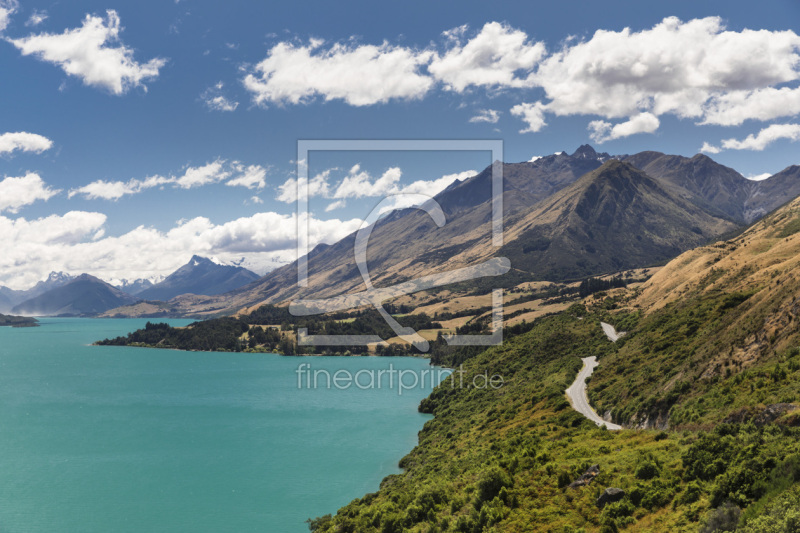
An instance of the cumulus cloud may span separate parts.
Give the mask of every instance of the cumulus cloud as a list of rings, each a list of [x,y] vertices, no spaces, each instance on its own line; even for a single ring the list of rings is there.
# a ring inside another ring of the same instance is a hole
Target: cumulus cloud
[[[41,135],[25,132],[9,132],[0,135],[0,154],[9,153],[17,151],[40,153],[51,148],[53,144],[51,140]]]
[[[720,148],[710,144],[710,143],[706,142],[705,141],[700,149],[700,152],[707,153],[716,154],[720,152],[721,150]]]
[[[656,131],[660,124],[659,119],[651,113],[645,112],[637,115],[625,122],[612,125],[611,123],[600,120],[590,122],[588,129],[591,131],[590,138],[598,143],[602,143],[640,133],[651,133]]]
[[[161,186],[170,183],[174,183],[174,179],[157,175],[148,177],[144,179],[133,179],[126,181],[112,181],[98,180],[79,188],[69,190],[68,197],[71,198],[77,195],[82,195],[88,199],[102,199],[115,201],[124,196],[136,194],[148,189]]]
[[[392,45],[385,42],[378,46],[335,43],[325,49],[323,40],[313,39],[303,46],[282,41],[272,48],[265,59],[258,63],[244,78],[244,86],[252,93],[255,104],[293,104],[306,103],[319,96],[326,100],[343,100],[354,107],[387,102],[394,99],[411,99],[423,97],[433,85],[433,81],[418,70],[431,59],[431,53]]]
[[[414,49],[385,42],[379,45],[336,43],[327,46],[323,40],[311,39],[305,44],[281,42],[272,47],[266,58],[253,67],[243,80],[244,85],[252,94],[256,104],[296,104],[307,103],[320,96],[325,100],[342,100],[353,106],[366,106],[398,99],[415,99],[424,97],[438,81],[447,90],[462,92],[471,87],[503,88],[529,86],[530,71],[546,53],[544,43],[530,41],[524,32],[498,22],[488,22],[472,39],[465,39],[468,28],[464,26],[444,32],[445,42],[441,54],[432,48]]]
[[[782,117],[792,116],[800,114],[800,88],[783,87],[778,89],[771,87],[749,91],[733,91],[712,97],[704,110],[704,117],[700,124],[706,124],[728,126],[738,126],[748,120],[766,121]]]
[[[568,46],[544,60],[535,75],[535,82],[543,88],[550,99],[547,110],[558,115],[594,114],[609,118],[631,117],[642,111],[650,111],[657,115],[671,113],[684,117],[703,118],[705,105],[711,98],[728,91],[753,90],[798,79],[798,73],[795,69],[800,38],[793,31],[726,31],[720,17],[710,17],[683,22],[675,17],[668,17],[650,29],[635,33],[627,28],[619,32],[598,30],[591,39]]]
[[[346,201],[344,200],[339,200],[332,202],[325,208],[325,212],[330,212],[334,210],[342,208],[346,206]]]
[[[266,179],[267,169],[259,165],[252,165],[246,166],[236,163],[235,168],[239,175],[226,182],[226,186],[236,186],[259,190],[264,188],[266,184]]]
[[[520,133],[537,132],[547,125],[544,115],[547,107],[541,102],[523,103],[515,105],[510,111],[512,115],[520,117],[528,126],[521,130]]]
[[[221,181],[229,177],[231,173],[223,168],[224,162],[220,159],[199,167],[188,167],[182,176],[175,178],[174,182],[177,187],[187,189]]]
[[[378,178],[373,181],[372,176],[357,164],[352,167],[346,177],[341,181],[333,195],[334,198],[342,199],[347,198],[356,198],[385,196],[398,190],[397,183],[400,179],[402,175],[401,169],[397,167],[392,167],[387,170]]]
[[[0,32],[3,32],[7,27],[10,21],[11,16],[16,12],[19,6],[17,0],[0,0]]]
[[[590,39],[572,44],[542,60],[531,78],[532,84],[543,88],[548,99],[542,110],[555,115],[597,115],[607,119],[629,118],[627,128],[652,126],[656,121],[641,114],[648,113],[654,117],[666,114],[695,119],[704,124],[738,124],[748,119],[763,120],[797,114],[800,108],[797,89],[772,87],[800,79],[799,60],[800,37],[792,31],[743,30],[739,32],[727,31],[719,17],[710,17],[684,22],[674,17],[668,17],[650,29],[634,32],[627,28],[619,32],[598,30]],[[525,131],[538,131],[534,126]],[[535,116],[534,125],[541,123]]]
[[[220,182],[231,176],[236,171],[240,172],[237,178],[232,179],[237,183],[227,183],[233,186],[246,186],[250,188],[259,188],[260,180],[264,180],[261,174],[262,167],[256,166],[245,167],[235,162],[231,170],[225,169],[225,161],[219,159],[205,165],[196,167],[187,167],[181,176],[164,176],[156,175],[141,179],[131,179],[127,181],[115,181],[97,180],[84,186],[70,190],[68,194],[69,199],[79,194],[88,199],[118,200],[124,196],[140,193],[148,189],[170,185],[176,188],[188,189]]]
[[[721,142],[721,149],[736,150],[747,150],[762,151],[769,145],[779,140],[786,139],[792,141],[796,141],[800,140],[800,124],[773,124],[761,130],[756,134],[750,134],[745,139],[739,140],[733,138],[724,140]],[[709,145],[704,144],[703,148],[709,148]],[[705,150],[713,153],[717,153],[710,150]],[[719,152],[720,148],[716,148]]]
[[[468,170],[463,172],[444,175],[438,179],[430,180],[417,180],[408,185],[393,191],[394,196],[390,196],[391,200],[381,211],[382,213],[394,210],[417,206],[428,199],[435,197],[439,193],[457,181],[462,181],[477,174],[476,170]]]
[[[224,83],[221,81],[206,90],[201,94],[201,99],[210,110],[232,112],[238,107],[239,102],[228,99],[223,93]]]
[[[120,35],[122,30],[117,12],[113,10],[108,10],[105,18],[87,14],[81,27],[67,30],[61,34],[41,33],[18,39],[8,39],[25,56],[32,55],[44,61],[59,65],[68,75],[80,78],[86,85],[105,88],[115,95],[125,94],[130,88],[142,86],[146,89],[143,82],[158,77],[160,69],[167,63],[164,58],[154,58],[145,63],[140,63],[134,60],[134,51],[121,42]]]
[[[469,119],[469,123],[479,123],[483,122],[492,124],[496,124],[499,120],[500,112],[496,110],[490,109],[482,109],[477,112],[477,114]]]
[[[32,173],[28,173],[24,176],[20,177],[7,177],[0,182],[0,212],[5,210],[14,213],[18,212],[20,208],[34,203],[39,200],[47,200],[61,191],[55,190],[48,187],[38,174]]]
[[[465,26],[444,34],[452,44],[442,56],[435,56],[427,69],[435,79],[442,82],[447,90],[462,92],[471,86],[500,87],[522,87],[531,85],[527,78],[530,74],[530,70],[542,59],[546,51],[544,44],[540,42],[531,43],[526,33],[499,22],[487,22],[475,37],[463,43],[462,37],[466,31]],[[523,78],[517,77],[519,72],[527,75]]]
[[[773,175],[770,173],[761,173],[763,174],[752,175],[746,176],[747,179],[753,181],[762,181],[771,177]]]
[[[468,170],[462,172],[444,175],[438,179],[430,180],[417,180],[406,186],[401,188],[398,192],[405,193],[422,194],[433,197],[457,181],[462,181],[477,174],[476,170]]]
[[[316,175],[310,180],[301,177],[299,180],[293,178],[286,180],[283,184],[278,187],[279,193],[276,200],[286,203],[292,203],[298,201],[298,195],[302,195],[307,198],[316,196],[329,197],[330,193],[330,187],[328,180],[331,173],[334,169],[328,169]]]
[[[263,271],[296,258],[296,234],[298,223],[296,215],[284,215],[271,212],[261,213],[216,225],[203,216],[184,221],[165,231],[141,226],[119,236],[104,236],[103,231],[107,216],[101,213],[74,211],[61,215],[54,215],[36,220],[12,219],[0,215],[0,246],[8,252],[0,255],[0,283],[16,288],[27,288],[52,271],[66,271],[74,274],[86,272],[104,279],[136,279],[168,274],[184,264],[192,254],[215,256],[224,262],[246,257],[245,266]],[[321,242],[334,243],[359,228],[361,220],[319,219],[311,217],[309,221],[311,247]]]
[[[319,96],[326,100],[338,99],[359,107],[397,99],[422,98],[435,86],[458,93],[474,88],[497,89],[543,88],[544,98],[534,102],[519,102],[510,111],[527,125],[521,132],[538,132],[547,125],[547,116],[583,115],[596,117],[590,128],[597,138],[608,140],[638,133],[656,131],[661,115],[695,120],[698,124],[739,125],[748,120],[766,121],[800,114],[800,37],[793,31],[750,30],[728,31],[720,17],[707,17],[685,21],[669,16],[653,26],[636,32],[628,27],[620,31],[599,30],[584,40],[568,39],[564,45],[549,54],[544,44],[531,39],[525,32],[500,22],[488,22],[472,37],[466,25],[443,32],[442,42],[418,50],[385,42],[381,45],[327,44],[313,39],[305,44],[281,42],[243,80],[256,103],[307,103]],[[498,117],[493,110],[483,110],[469,121],[494,123]]]
[[[48,17],[48,14],[46,10],[35,9],[28,19],[25,23],[25,27],[34,27],[39,25],[45,21]]]
[[[309,197],[331,198],[335,200],[326,206],[325,213],[344,207],[348,198],[362,198],[389,197],[393,199],[381,210],[384,212],[416,205],[421,195],[431,198],[457,181],[463,180],[477,174],[474,169],[446,175],[430,180],[417,180],[405,185],[401,184],[402,170],[397,167],[391,167],[376,178],[356,164],[337,182],[332,186],[331,173],[339,169],[329,169],[316,175],[309,183],[308,189],[301,180],[301,194],[308,193]],[[288,203],[297,201],[297,181],[289,178],[279,189],[277,200]],[[404,194],[417,195],[413,198]]]

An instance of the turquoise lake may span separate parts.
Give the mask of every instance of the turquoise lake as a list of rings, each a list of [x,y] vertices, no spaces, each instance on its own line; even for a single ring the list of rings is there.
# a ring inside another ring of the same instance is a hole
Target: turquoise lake
[[[298,366],[307,362],[312,370],[357,372],[393,369],[420,372],[429,368],[427,360],[411,358],[283,357],[271,354],[206,353],[90,345],[94,340],[121,335],[145,325],[146,319],[41,319],[42,328],[0,328],[0,532],[63,532],[308,532],[305,519],[333,512],[355,498],[377,490],[382,477],[399,472],[397,461],[417,444],[417,433],[430,417],[417,413],[418,402],[430,393],[432,381],[401,393],[397,386],[327,388],[321,376],[316,389],[298,388]],[[168,320],[174,325],[186,325],[189,320]],[[369,384],[366,373],[358,383]]]

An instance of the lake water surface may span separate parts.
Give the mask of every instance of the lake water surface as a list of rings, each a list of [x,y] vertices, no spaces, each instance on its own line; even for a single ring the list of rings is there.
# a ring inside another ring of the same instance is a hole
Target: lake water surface
[[[429,417],[416,412],[417,405],[431,390],[430,383],[399,394],[399,388],[324,388],[298,388],[298,365],[308,363],[312,370],[347,371],[394,369],[421,371],[429,367],[427,360],[408,358],[283,357],[271,354],[204,353],[88,345],[95,340],[123,334],[145,325],[146,319],[42,319],[40,328],[0,328],[0,532],[26,532],[306,532],[305,519],[332,512],[363,494],[376,491],[383,476],[398,472],[397,463],[417,443],[417,433]],[[169,320],[174,325],[185,325],[191,321]]]

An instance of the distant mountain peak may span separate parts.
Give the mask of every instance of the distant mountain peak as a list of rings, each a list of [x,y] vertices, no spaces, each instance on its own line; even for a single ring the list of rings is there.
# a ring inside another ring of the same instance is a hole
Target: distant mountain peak
[[[57,282],[68,281],[74,279],[74,276],[61,271],[57,272],[52,270],[45,281],[46,282]]]
[[[109,309],[135,302],[136,298],[119,290],[94,276],[85,273],[75,277],[71,277],[70,281],[50,289],[15,306],[12,310],[15,314],[52,316],[56,315],[81,316],[97,314]]]
[[[192,266],[197,266],[200,264],[205,264],[212,263],[214,262],[209,259],[198,255],[193,255],[188,263],[194,265]]]
[[[136,293],[140,297],[147,300],[156,300],[165,301],[182,294],[213,295],[231,291],[248,284],[258,279],[258,275],[242,267],[225,263],[216,258],[208,258],[194,254],[187,263],[179,268],[160,282]]]
[[[589,158],[596,159],[598,156],[598,154],[593,147],[587,144],[583,144],[570,156],[574,157]]]

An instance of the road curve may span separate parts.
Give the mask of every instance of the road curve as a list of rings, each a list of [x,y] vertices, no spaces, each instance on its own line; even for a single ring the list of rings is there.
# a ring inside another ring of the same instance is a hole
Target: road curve
[[[626,334],[626,332],[617,332],[613,325],[607,323],[601,322],[602,329],[606,335],[612,342],[616,342],[618,340]]]
[[[605,425],[608,430],[619,430],[624,429],[620,426],[604,420],[591,408],[586,392],[586,379],[591,375],[598,364],[595,356],[582,358],[583,363],[583,367],[570,387],[566,389],[566,394],[573,408],[578,412],[594,423],[599,426]]]

